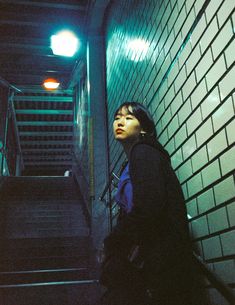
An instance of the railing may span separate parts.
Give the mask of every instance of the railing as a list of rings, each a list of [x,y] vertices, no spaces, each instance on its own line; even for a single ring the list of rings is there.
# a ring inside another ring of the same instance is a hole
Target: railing
[[[235,295],[232,289],[216,274],[210,269],[200,256],[193,252],[193,255],[195,262],[198,266],[202,273],[208,280],[212,286],[213,287],[225,298],[230,305],[235,305]],[[116,206],[117,206],[113,197],[112,198],[112,193],[114,192],[117,187],[117,183],[115,183],[115,178],[118,182],[119,181],[119,177],[114,173],[112,173],[109,180],[104,189],[99,199],[105,203],[110,212],[109,214],[110,216],[111,230],[113,226],[113,219],[117,218],[116,212],[117,214],[117,210],[115,210]],[[108,192],[109,192],[108,196],[109,200],[104,199]]]
[[[93,280],[79,280],[65,281],[47,282],[28,283],[10,284],[6,284],[0,285],[0,289],[19,288],[35,287],[48,286],[73,285],[89,285],[98,284],[99,282],[99,281],[95,279]]]
[[[215,289],[220,292],[223,297],[227,300],[229,304],[234,305],[235,303],[235,296],[233,290],[227,285],[224,282],[219,276],[209,269],[207,265],[204,262],[201,257],[194,252],[193,254],[195,260],[203,274],[208,280]]]
[[[112,197],[113,191],[117,190],[117,183],[119,180],[119,178],[113,171],[110,176],[110,178],[105,187],[102,193],[99,198],[100,201],[104,202],[106,206],[109,210],[109,220],[110,228],[111,232],[114,224],[114,218],[117,216],[118,212],[118,208],[116,211],[117,206],[115,203],[113,195]],[[108,195],[108,199],[105,199],[105,196]]]
[[[110,176],[110,178],[103,191],[100,197],[99,198],[100,201],[104,201],[104,198],[107,193],[112,185],[115,187],[115,184],[113,183],[114,179],[120,180],[119,179],[119,178],[113,171]]]
[[[5,117],[5,122],[3,140],[2,147],[0,147],[0,152],[2,155],[1,163],[0,167],[1,171],[0,175],[4,177],[4,164],[6,159],[7,161],[8,153],[8,147],[7,142],[9,130],[9,119],[12,118],[13,122],[13,126],[15,138],[16,146],[17,156],[21,156],[20,157],[19,161],[17,160],[14,162],[20,162],[21,163],[16,165],[23,168],[23,162],[21,149],[18,130],[17,126],[16,117],[13,100],[14,98],[15,91],[21,92],[20,90],[15,87],[11,85],[0,77],[0,84],[2,84],[8,88],[8,96],[5,97],[7,105]]]
[[[12,85],[0,76],[0,84],[1,84],[6,87],[11,89],[17,92],[22,92],[20,89]]]

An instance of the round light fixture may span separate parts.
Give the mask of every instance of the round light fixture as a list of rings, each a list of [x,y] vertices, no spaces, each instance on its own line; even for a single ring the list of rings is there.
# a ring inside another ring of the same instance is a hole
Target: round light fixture
[[[51,36],[51,48],[53,52],[54,55],[57,55],[71,57],[77,52],[79,45],[79,41],[75,34],[72,32],[65,30]]]
[[[43,84],[44,88],[48,90],[54,90],[58,88],[60,84],[58,81],[52,78],[49,78],[45,80]]]

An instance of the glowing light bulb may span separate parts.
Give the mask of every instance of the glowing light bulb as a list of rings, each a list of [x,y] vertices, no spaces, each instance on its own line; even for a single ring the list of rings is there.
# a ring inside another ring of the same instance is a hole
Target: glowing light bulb
[[[50,90],[54,90],[58,88],[60,84],[59,82],[54,79],[50,78],[48,79],[46,79],[43,84],[43,87],[44,85],[45,89]]]
[[[51,38],[51,46],[53,53],[53,54],[58,55],[64,56],[71,57],[77,52],[79,45],[79,41],[75,34],[69,31],[62,31],[55,35],[52,35]]]

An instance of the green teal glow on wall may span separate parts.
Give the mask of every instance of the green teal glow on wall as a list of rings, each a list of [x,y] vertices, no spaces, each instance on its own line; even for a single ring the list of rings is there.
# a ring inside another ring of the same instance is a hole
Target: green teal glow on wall
[[[147,55],[148,50],[150,45],[149,42],[143,39],[131,39],[127,42],[126,49],[126,57],[132,61],[137,62],[145,60]]]

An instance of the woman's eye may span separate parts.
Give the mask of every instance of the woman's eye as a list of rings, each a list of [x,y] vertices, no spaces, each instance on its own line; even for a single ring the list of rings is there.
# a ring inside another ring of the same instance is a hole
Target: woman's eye
[[[134,117],[129,116],[125,118],[128,120],[132,120],[133,118]]]
[[[113,119],[116,120],[121,119],[119,118],[121,117],[117,116]]]

